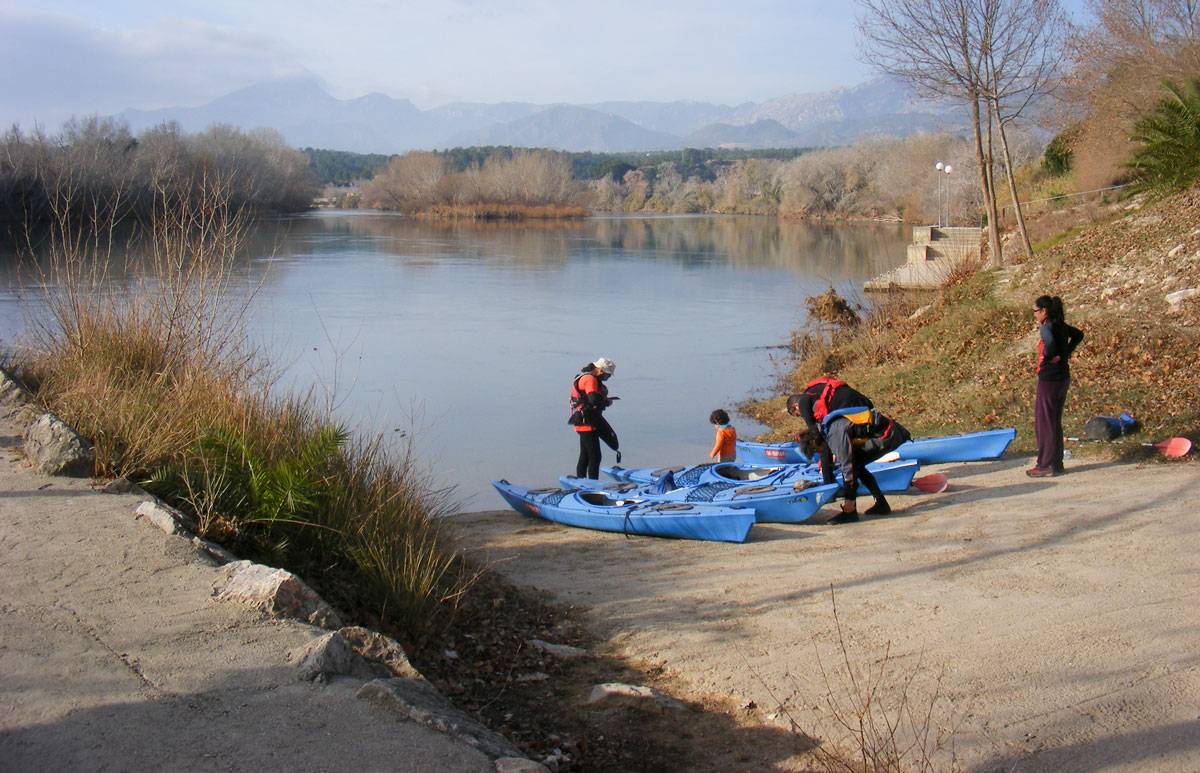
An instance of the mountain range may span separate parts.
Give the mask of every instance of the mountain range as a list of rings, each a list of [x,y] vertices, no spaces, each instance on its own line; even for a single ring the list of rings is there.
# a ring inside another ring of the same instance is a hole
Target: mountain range
[[[849,143],[868,135],[905,136],[919,131],[958,130],[967,124],[965,112],[953,105],[917,98],[902,83],[883,77],[852,87],[817,93],[792,94],[763,102],[726,105],[691,101],[660,102],[616,101],[586,104],[484,103],[457,102],[421,111],[409,101],[375,93],[344,101],[331,96],[314,76],[300,76],[255,84],[196,107],[174,107],[148,111],[128,109],[117,115],[135,131],[173,120],[185,131],[198,132],[214,124],[229,124],[245,128],[270,127],[278,130],[292,146],[381,153],[478,145],[505,145],[599,152],[667,150],[685,147],[741,147],[748,148],[824,146]]]

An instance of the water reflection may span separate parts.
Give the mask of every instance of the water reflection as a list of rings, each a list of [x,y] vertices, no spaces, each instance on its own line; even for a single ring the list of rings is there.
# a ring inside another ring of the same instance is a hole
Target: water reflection
[[[707,414],[716,407],[730,408],[753,391],[771,388],[777,372],[772,352],[802,320],[804,298],[831,285],[857,295],[862,281],[903,261],[906,230],[893,224],[813,225],[747,217],[612,217],[516,225],[418,221],[383,213],[322,212],[260,224],[250,233],[228,293],[235,297],[255,293],[246,332],[285,372],[283,387],[335,392],[342,418],[368,432],[424,425],[416,437],[417,450],[436,465],[436,475],[476,508],[498,506],[486,483],[490,477],[545,485],[573,468],[578,445],[565,421],[569,381],[583,363],[602,354],[619,363],[611,387],[622,399],[610,412],[629,464],[644,465],[702,461],[712,443]],[[24,323],[17,299],[29,281],[6,260],[0,272],[0,343],[7,344]],[[112,272],[114,293],[138,276],[141,250],[134,246],[128,272]],[[741,417],[734,422],[744,436],[759,429]]]

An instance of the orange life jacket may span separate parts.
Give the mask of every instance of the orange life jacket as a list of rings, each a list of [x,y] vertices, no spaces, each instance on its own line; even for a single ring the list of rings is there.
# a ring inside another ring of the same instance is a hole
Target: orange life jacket
[[[573,380],[570,392],[570,402],[571,412],[568,423],[573,425],[576,432],[585,432],[594,431],[595,427],[589,423],[594,409],[586,402],[586,395],[595,392],[600,392],[602,396],[607,396],[607,386],[591,373],[582,373]]]

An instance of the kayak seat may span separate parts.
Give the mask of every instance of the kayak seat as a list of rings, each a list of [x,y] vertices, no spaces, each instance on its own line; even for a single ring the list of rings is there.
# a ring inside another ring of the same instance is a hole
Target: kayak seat
[[[736,480],[752,481],[764,478],[779,472],[780,468],[776,467],[764,467],[742,468],[735,465],[722,465],[714,469],[715,473],[725,478]]]
[[[615,507],[639,503],[640,500],[620,498],[614,498],[609,492],[601,491],[588,491],[584,492],[580,492],[580,499],[589,504],[606,507]]]

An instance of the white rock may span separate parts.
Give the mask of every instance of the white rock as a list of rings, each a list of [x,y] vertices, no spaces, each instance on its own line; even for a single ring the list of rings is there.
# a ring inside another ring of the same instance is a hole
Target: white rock
[[[1167,258],[1174,258],[1184,251],[1186,244],[1180,244],[1168,251]]]
[[[685,708],[684,704],[664,694],[652,687],[619,683],[603,683],[593,687],[585,703],[589,705],[593,705],[602,703],[608,705],[614,704],[618,705],[639,704],[649,701],[653,702],[666,709],[678,710]]]
[[[28,426],[24,435],[24,451],[35,470],[41,473],[51,475],[86,476],[91,473],[93,465],[93,450],[90,444],[58,418],[49,413],[44,413]]]
[[[926,304],[918,308],[910,315],[908,319],[913,320],[918,319],[926,313],[932,308],[932,304]]]
[[[1185,301],[1195,297],[1200,296],[1200,288],[1189,288],[1166,294],[1165,299],[1170,306],[1172,312],[1182,310],[1182,306]]]
[[[32,398],[28,392],[4,369],[0,367],[0,404],[11,406],[23,405],[30,402]]]
[[[209,558],[218,566],[224,565],[239,560],[236,556],[229,551],[217,544],[203,539],[199,537],[193,537],[191,541],[194,547],[205,556]]]
[[[567,645],[549,643],[538,639],[531,639],[526,642],[534,648],[562,659],[575,659],[587,656],[587,651],[579,648]]]
[[[393,711],[410,720],[426,725],[463,740],[494,759],[521,757],[520,751],[505,737],[487,728],[452,705],[426,681],[400,678],[372,680],[359,689],[357,697],[385,709]]]
[[[341,628],[341,621],[332,608],[295,575],[289,572],[242,560],[229,563],[222,567],[213,591],[216,600],[236,602],[257,609],[270,617],[299,619],[311,624],[330,629]]]
[[[289,661],[297,664],[299,671],[299,678],[306,681],[324,681],[337,676],[349,676],[367,679],[390,675],[388,669],[380,664],[372,664],[356,652],[339,630],[316,638],[303,647],[294,650],[288,654]]]
[[[409,660],[402,646],[392,638],[360,626],[342,627],[338,632],[349,644],[354,651],[367,660],[384,666],[393,676],[414,679],[424,678]]]
[[[143,501],[136,509],[135,514],[139,517],[144,517],[167,534],[176,534],[188,536],[196,530],[196,525],[192,520],[178,511],[156,500]]]

